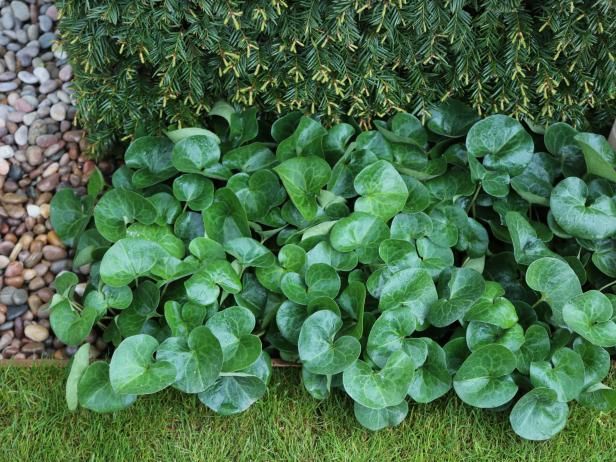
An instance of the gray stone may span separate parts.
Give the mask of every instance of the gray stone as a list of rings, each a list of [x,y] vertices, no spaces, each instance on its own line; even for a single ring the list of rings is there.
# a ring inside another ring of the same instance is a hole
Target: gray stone
[[[37,40],[39,36],[39,26],[35,24],[30,24],[26,29],[27,39],[30,40]]]
[[[1,21],[2,27],[6,30],[8,30],[13,29],[14,25],[14,20],[13,15],[9,12],[7,12],[3,14],[0,23]]]
[[[24,125],[23,125],[19,127],[19,129],[15,132],[14,136],[14,140],[16,144],[20,146],[24,146],[28,144],[28,127]]]
[[[5,71],[1,73],[0,74],[0,81],[9,81],[15,79],[16,75],[14,72],[9,71]]]
[[[28,295],[27,291],[24,289],[17,289],[13,294],[13,303],[16,305],[22,305],[26,303]],[[9,315],[9,320],[13,319],[12,318],[11,319]]]
[[[16,57],[14,52],[10,51],[6,52],[4,56],[4,60],[9,71],[15,72],[16,68]]]
[[[47,32],[51,31],[53,26],[53,22],[49,16],[45,15],[41,15],[38,19],[40,28],[43,32]]]
[[[72,77],[72,69],[71,65],[67,65],[63,67],[62,67],[59,72],[59,77],[63,82],[69,81]]]
[[[63,121],[65,118],[67,109],[65,104],[63,103],[57,103],[51,106],[50,113],[51,118],[57,121]]]
[[[4,82],[0,83],[0,92],[7,92],[15,90],[17,88],[17,84],[14,82]]]
[[[13,321],[9,321],[2,324],[0,324],[0,331],[6,331],[14,328],[14,323]]]
[[[30,14],[28,6],[23,2],[19,0],[13,0],[10,4],[13,15],[19,20],[23,22],[30,19]]]
[[[39,88],[40,93],[45,94],[47,94],[52,92],[57,89],[58,85],[58,83],[54,80],[49,80],[41,84]]]
[[[39,37],[38,41],[42,49],[47,49],[51,47],[53,43],[56,39],[56,37],[55,33],[51,32],[46,32]]]
[[[44,83],[50,79],[50,74],[48,70],[44,67],[35,67],[33,71],[34,74],[37,78],[40,83]]]
[[[13,157],[14,153],[14,151],[12,147],[8,145],[3,145],[5,146],[0,146],[0,159],[5,159]]]
[[[35,75],[30,72],[26,71],[20,71],[17,75],[19,79],[23,82],[27,84],[34,84],[39,82],[39,80]]]
[[[13,294],[16,290],[18,290],[13,287],[9,286],[3,288],[0,292],[0,303],[6,305],[11,305],[13,302]]]

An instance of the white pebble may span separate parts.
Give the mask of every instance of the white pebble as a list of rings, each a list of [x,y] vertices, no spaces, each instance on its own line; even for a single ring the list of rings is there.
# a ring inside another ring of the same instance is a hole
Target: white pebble
[[[63,103],[57,103],[51,106],[50,113],[51,118],[57,121],[62,121],[65,119],[66,115],[66,105]]]
[[[36,205],[32,204],[28,204],[26,207],[28,215],[31,217],[36,218],[39,216],[40,216],[40,207]]]
[[[14,151],[12,147],[8,145],[4,145],[6,146],[0,146],[0,159],[5,159],[13,157],[14,153]]]
[[[24,125],[23,125],[19,127],[19,129],[15,132],[14,136],[14,140],[17,145],[22,146],[26,145],[28,142],[28,127]]]
[[[49,72],[46,68],[42,67],[38,67],[33,70],[34,75],[37,77],[39,82],[43,83],[49,80],[50,76]]]

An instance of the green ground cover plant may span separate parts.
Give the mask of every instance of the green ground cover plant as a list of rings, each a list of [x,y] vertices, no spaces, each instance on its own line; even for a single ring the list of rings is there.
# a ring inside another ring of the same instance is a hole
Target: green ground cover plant
[[[373,119],[384,118],[402,109],[427,119],[431,105],[451,96],[467,102],[485,115],[503,113],[541,125],[562,120],[579,129],[605,129],[614,119],[616,88],[613,38],[616,33],[616,8],[611,0],[546,0],[538,2],[515,0],[407,0],[385,1],[328,0],[316,2],[308,0],[150,0],[61,0],[61,39],[73,67],[80,123],[88,130],[95,152],[105,153],[111,143],[143,129],[157,135],[170,124],[201,125],[205,114],[219,98],[248,107],[257,106],[261,113],[281,114],[295,110],[319,115],[326,127],[350,116],[368,127]]]
[[[204,405],[223,416],[242,412],[264,395],[271,375],[271,357],[301,365],[302,382],[310,395],[323,400],[338,388],[353,399],[355,417],[366,429],[377,430],[400,424],[408,413],[408,402],[429,403],[453,389],[462,401],[474,407],[508,411],[514,432],[529,440],[546,440],[565,428],[571,400],[605,412],[616,407],[616,392],[602,383],[609,373],[611,349],[616,346],[615,306],[616,216],[615,153],[604,138],[557,122],[542,133],[531,132],[514,119],[498,114],[481,119],[460,103],[451,101],[434,108],[425,128],[415,116],[402,112],[366,131],[342,122],[326,130],[318,121],[295,112],[279,119],[266,131],[261,130],[255,109],[239,112],[222,102],[210,114],[210,128],[171,129],[164,137],[141,136],[126,149],[125,165],[116,171],[109,186],[96,171],[83,198],[66,188],[53,198],[51,222],[60,236],[75,249],[74,266],[91,265],[89,284],[84,293],[76,293],[77,275],[66,271],[57,278],[50,320],[57,337],[68,344],[79,345],[96,324],[116,347],[110,360],[90,363],[87,342],[77,352],[67,382],[67,404],[106,413],[130,406],[137,398],[170,387],[196,395]]]

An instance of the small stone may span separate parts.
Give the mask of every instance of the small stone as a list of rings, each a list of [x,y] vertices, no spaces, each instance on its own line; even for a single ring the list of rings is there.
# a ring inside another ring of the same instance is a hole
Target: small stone
[[[66,250],[62,248],[55,246],[51,245],[47,245],[43,247],[43,255],[45,259],[51,262],[59,260],[66,258],[67,254]]]
[[[50,74],[48,70],[44,67],[38,67],[33,70],[34,75],[38,80],[41,83],[47,82],[50,78]]]
[[[65,104],[63,103],[57,103],[51,106],[50,113],[51,118],[57,121],[63,121],[66,117],[66,113],[67,109]]]
[[[39,23],[39,27],[43,32],[47,32],[51,31],[53,26],[53,22],[49,16],[45,15],[41,15],[38,19]]]
[[[29,290],[34,291],[38,290],[44,287],[45,285],[45,281],[42,277],[38,276],[33,279],[30,282],[28,286]]]
[[[12,341],[14,337],[14,333],[12,331],[8,331],[3,334],[0,338],[0,351],[4,350],[7,346],[9,346]]]
[[[39,190],[43,192],[52,191],[56,188],[58,184],[60,179],[59,174],[56,173],[46,178],[44,178],[39,182],[37,186]]]
[[[9,92],[15,90],[17,87],[17,83],[13,82],[4,82],[0,83],[0,92]]]
[[[0,325],[0,331],[6,331],[10,329],[13,329],[14,325],[14,322],[12,321],[8,321]]]
[[[28,197],[24,194],[18,193],[6,193],[1,196],[0,197],[0,202],[4,203],[5,204],[20,204],[24,203],[28,201]]]
[[[11,9],[14,17],[23,22],[30,20],[30,14],[28,6],[23,2],[19,0],[14,0],[10,2]]]
[[[36,218],[41,215],[40,214],[40,207],[36,205],[32,204],[28,204],[26,207],[27,212],[30,217]]]
[[[76,143],[80,142],[80,141],[83,136],[83,130],[75,130],[71,131],[68,131],[63,134],[63,140],[64,140],[68,142],[76,142]]]
[[[24,146],[28,144],[28,127],[24,125],[23,125],[19,127],[19,129],[15,132],[14,137],[15,143],[20,146]]]
[[[61,68],[58,75],[61,80],[65,82],[69,81],[72,77],[72,69],[71,65],[65,65],[65,66]]]
[[[5,159],[13,157],[14,153],[14,151],[12,147],[8,145],[6,145],[0,147],[0,159]],[[6,175],[8,172],[8,168],[5,173],[0,173],[1,174]]]
[[[15,101],[14,106],[14,107],[17,111],[21,111],[25,113],[28,113],[34,110],[34,106],[27,101],[27,100],[23,98],[20,98]]]
[[[6,176],[8,173],[10,169],[10,165],[9,164],[5,159],[0,156],[0,176]],[[1,146],[0,149],[2,149]]]
[[[43,151],[41,147],[37,146],[30,146],[26,151],[26,159],[30,165],[35,166],[40,165],[43,161]]]
[[[8,307],[7,314],[7,319],[8,321],[12,321],[17,318],[24,314],[27,310],[27,305],[23,304],[24,305],[12,305]]]
[[[8,265],[5,270],[4,276],[7,277],[14,277],[22,274],[23,270],[23,264],[19,261],[11,261]],[[1,303],[7,304],[11,302],[1,301],[0,299],[0,303]],[[7,289],[3,289],[3,293],[5,290]]]
[[[43,134],[45,135],[41,135],[36,138],[36,144],[39,146],[43,148],[47,148],[52,145],[56,143],[58,139],[56,135],[50,135],[52,134],[47,135]]]
[[[12,299],[14,304],[17,305],[21,305],[26,303],[27,302],[28,294],[26,290],[22,289],[17,289],[13,294]]]
[[[49,6],[46,12],[46,15],[50,17],[53,21],[56,21],[58,18],[58,12],[57,8],[53,5],[50,5],[52,6]]]
[[[36,342],[42,342],[46,340],[49,336],[49,330],[45,327],[41,325],[37,324],[31,324],[26,326],[24,330],[25,336],[30,339]]]
[[[44,344],[40,342],[29,342],[31,343],[26,343],[22,346],[21,351],[26,354],[39,353],[43,351],[44,351]]]
[[[50,79],[40,85],[39,89],[40,93],[45,94],[51,93],[52,92],[56,90],[58,86],[58,83],[54,80]]]
[[[0,270],[1,270],[5,269],[8,265],[10,261],[8,257],[3,255],[0,255]]]
[[[51,47],[53,43],[56,39],[56,37],[55,33],[51,32],[47,32],[40,36],[38,41],[41,47],[41,48],[46,49]]]
[[[4,305],[8,305],[12,304],[13,296],[13,294],[16,289],[12,287],[4,287],[0,292],[0,304]]]
[[[19,79],[23,82],[27,84],[35,84],[39,82],[39,79],[33,74],[27,71],[20,71],[17,75]]]
[[[12,30],[14,27],[14,20],[13,16],[10,12],[6,12],[6,13],[2,15],[1,22],[3,28],[8,31]]]

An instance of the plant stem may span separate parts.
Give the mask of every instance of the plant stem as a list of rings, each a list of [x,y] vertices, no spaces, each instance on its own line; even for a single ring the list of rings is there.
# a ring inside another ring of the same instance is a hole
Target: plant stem
[[[613,281],[605,285],[598,289],[601,293],[604,289],[606,289],[616,284],[616,280]]]

